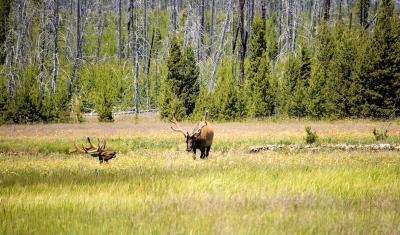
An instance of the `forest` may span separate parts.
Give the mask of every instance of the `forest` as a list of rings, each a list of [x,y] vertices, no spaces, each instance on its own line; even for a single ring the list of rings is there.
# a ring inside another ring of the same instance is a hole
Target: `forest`
[[[384,0],[299,0],[197,0],[193,1],[177,0],[0,0],[0,64],[0,123],[60,122],[83,121],[86,113],[97,114],[99,121],[113,121],[115,112],[137,113],[158,111],[162,119],[170,117],[174,113],[181,119],[195,119],[201,117],[207,109],[212,120],[231,120],[277,118],[339,119],[348,118],[367,118],[392,119],[400,115],[400,1]]]

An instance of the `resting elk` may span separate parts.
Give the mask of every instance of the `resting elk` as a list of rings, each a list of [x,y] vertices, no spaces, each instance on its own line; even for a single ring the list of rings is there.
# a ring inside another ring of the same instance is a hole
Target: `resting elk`
[[[185,136],[187,147],[186,151],[195,153],[194,154],[192,159],[196,159],[196,149],[199,149],[201,152],[200,159],[208,158],[211,147],[213,141],[214,133],[213,128],[207,120],[208,112],[206,112],[205,116],[203,121],[199,122],[194,129],[190,135],[188,131],[185,132],[181,129],[175,117],[174,113],[173,118],[170,122],[174,125],[170,128],[177,132],[181,132]]]
[[[82,146],[81,148],[76,145],[76,141],[75,144],[74,142],[76,150],[81,152],[84,153],[88,154],[93,157],[98,157],[100,164],[104,162],[104,161],[107,162],[113,158],[115,158],[118,152],[105,150],[106,146],[106,142],[104,141],[100,146],[100,142],[97,146],[98,147],[93,146],[89,137],[87,137],[87,142],[88,142],[90,146],[88,147],[86,147]]]

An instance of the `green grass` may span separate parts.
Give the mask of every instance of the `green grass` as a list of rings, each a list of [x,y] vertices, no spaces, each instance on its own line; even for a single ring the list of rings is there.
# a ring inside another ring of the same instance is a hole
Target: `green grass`
[[[382,151],[335,151],[263,152],[255,154],[247,154],[247,146],[269,143],[304,143],[302,127],[293,132],[293,137],[278,130],[263,135],[263,130],[258,133],[240,131],[243,125],[250,128],[254,124],[237,124],[221,125],[209,160],[192,160],[191,154],[185,152],[182,137],[162,130],[149,133],[136,131],[136,136],[123,132],[126,128],[107,136],[109,149],[119,150],[118,157],[107,164],[100,165],[96,159],[78,154],[67,154],[75,138],[82,144],[83,136],[57,135],[52,139],[53,132],[31,133],[35,126],[22,130],[23,126],[15,127],[20,136],[1,136],[0,141],[0,234],[311,234],[400,234],[400,157],[398,152]],[[374,143],[373,137],[369,135],[369,129],[352,134],[351,130],[337,128],[336,135],[329,135],[325,129],[320,129],[322,143]],[[397,135],[391,135],[389,142],[399,143]],[[66,126],[47,126],[57,130]],[[111,125],[118,130],[119,122]],[[3,134],[9,127],[3,127]]]

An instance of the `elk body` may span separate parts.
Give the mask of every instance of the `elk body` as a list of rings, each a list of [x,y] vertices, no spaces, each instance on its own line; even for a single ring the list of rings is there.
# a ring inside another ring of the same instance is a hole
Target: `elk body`
[[[189,152],[194,152],[193,159],[196,159],[196,149],[199,149],[201,153],[200,158],[203,159],[208,157],[212,145],[214,134],[214,129],[207,120],[208,113],[206,112],[204,120],[198,123],[191,133],[183,131],[179,126],[178,122],[176,120],[175,115],[173,115],[173,118],[170,122],[175,125],[170,128],[175,131],[183,134],[186,140],[187,150]]]
[[[93,157],[97,157],[99,159],[100,163],[107,162],[113,158],[115,158],[117,154],[117,152],[113,151],[109,151],[105,150],[106,146],[106,142],[104,141],[100,146],[100,142],[97,146],[98,147],[93,146],[89,137],[87,137],[87,142],[88,142],[90,146],[88,147],[84,147],[83,145],[80,149],[75,142],[75,147],[77,151],[88,154]]]

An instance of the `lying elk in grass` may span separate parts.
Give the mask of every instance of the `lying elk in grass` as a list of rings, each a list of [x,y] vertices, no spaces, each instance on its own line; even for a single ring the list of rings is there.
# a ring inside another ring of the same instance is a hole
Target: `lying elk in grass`
[[[88,154],[93,157],[98,157],[100,163],[107,162],[113,158],[115,158],[117,153],[118,152],[113,151],[109,151],[105,150],[106,146],[106,142],[104,140],[102,144],[98,143],[97,147],[93,146],[89,137],[87,137],[87,142],[88,142],[90,146],[88,147],[86,147],[82,146],[81,148],[76,145],[76,141],[75,143],[75,147],[77,151]]]
[[[182,130],[179,126],[174,113],[173,118],[170,122],[175,125],[170,128],[176,132],[180,132],[186,137],[187,151],[190,152],[194,152],[193,159],[196,159],[196,149],[200,149],[201,153],[200,158],[203,159],[209,157],[209,152],[211,148],[212,142],[213,142],[214,132],[213,128],[207,120],[208,113],[206,112],[205,116],[203,121],[199,122],[194,129],[191,134]]]

